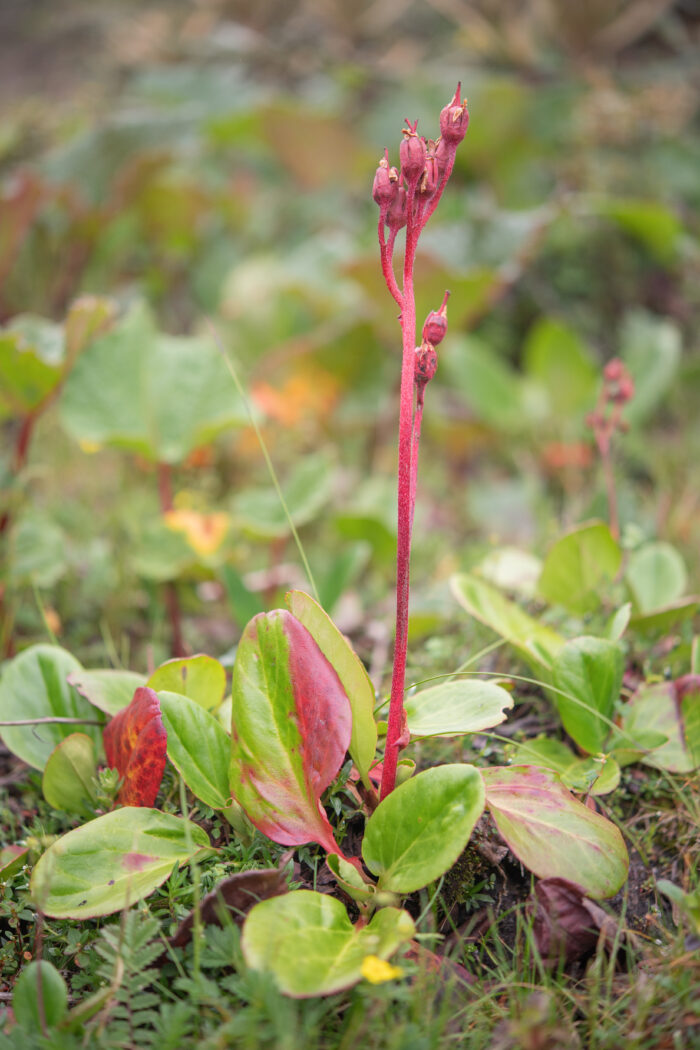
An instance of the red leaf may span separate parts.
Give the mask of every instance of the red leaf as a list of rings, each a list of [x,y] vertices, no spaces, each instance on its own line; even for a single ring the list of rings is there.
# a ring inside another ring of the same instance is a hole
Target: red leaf
[[[108,767],[117,769],[124,782],[116,799],[121,805],[150,807],[154,804],[162,779],[165,767],[167,734],[162,721],[159,701],[157,695],[152,689],[140,686],[135,692],[131,703],[114,717],[103,730],[103,740]]]
[[[616,923],[603,909],[585,897],[580,888],[563,878],[551,878],[540,881],[535,888],[536,903],[533,924],[533,931],[538,950],[547,966],[556,966],[561,960],[566,964],[592,954],[603,931],[603,940],[609,945],[614,939]]]
[[[232,747],[231,784],[233,795],[258,829],[278,844],[293,845],[316,841],[330,852],[340,853],[319,798],[337,775],[349,745],[352,725],[350,704],[337,675],[306,628],[293,615],[283,609],[256,616],[246,628],[238,648],[232,683]]]

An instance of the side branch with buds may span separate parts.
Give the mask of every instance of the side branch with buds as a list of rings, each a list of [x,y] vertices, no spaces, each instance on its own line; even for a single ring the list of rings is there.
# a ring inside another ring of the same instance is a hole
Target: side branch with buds
[[[401,381],[398,454],[398,514],[396,632],[389,716],[380,795],[385,797],[395,788],[398,752],[407,741],[403,700],[408,632],[410,551],[415,502],[418,454],[425,390],[437,367],[436,347],[447,331],[447,292],[439,310],[430,312],[423,328],[421,345],[416,348],[416,315],[414,285],[414,267],[418,238],[438,204],[453,169],[457,147],[466,134],[469,118],[466,100],[460,100],[461,84],[452,100],[440,113],[440,134],[437,140],[425,140],[417,134],[417,121],[412,124],[407,120],[399,150],[400,170],[390,165],[388,150],[380,161],[374,178],[373,197],[379,208],[378,235],[382,272],[389,291],[399,307],[403,349]],[[402,287],[397,280],[392,264],[397,234],[406,227]]]

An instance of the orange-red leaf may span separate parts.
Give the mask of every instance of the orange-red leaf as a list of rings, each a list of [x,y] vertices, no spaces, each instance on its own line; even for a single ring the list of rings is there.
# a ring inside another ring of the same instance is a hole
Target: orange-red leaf
[[[117,802],[129,806],[153,806],[161,783],[165,767],[167,735],[163,724],[158,696],[152,689],[140,687],[135,692],[131,703],[114,717],[104,729],[103,740],[108,766],[117,769],[124,781],[117,797]]]

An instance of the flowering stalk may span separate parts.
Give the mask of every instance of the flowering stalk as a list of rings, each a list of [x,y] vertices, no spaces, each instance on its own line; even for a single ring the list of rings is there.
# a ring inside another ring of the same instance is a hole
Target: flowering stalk
[[[624,406],[634,395],[634,381],[622,361],[617,357],[608,362],[603,371],[603,383],[596,408],[587,418],[586,422],[591,427],[602,462],[607,494],[610,532],[617,541],[620,535],[616,483],[611,451],[611,443],[614,433],[628,429],[626,422],[622,417]]]
[[[421,346],[416,348],[416,315],[414,285],[414,267],[418,238],[436,208],[452,171],[457,147],[464,137],[469,121],[466,100],[461,101],[459,84],[453,99],[442,111],[440,117],[440,136],[436,142],[423,140],[417,133],[417,123],[407,122],[400,148],[400,171],[390,165],[387,151],[377,167],[373,187],[373,197],[379,207],[378,234],[382,272],[389,291],[399,306],[403,348],[399,419],[398,463],[398,502],[396,632],[390,706],[380,795],[383,799],[395,788],[398,751],[407,741],[403,701],[408,633],[410,549],[415,500],[418,453],[425,388],[437,366],[435,346],[445,335],[447,294],[439,311],[430,313],[423,329]],[[406,226],[402,289],[398,286],[393,267],[393,255],[397,232]]]

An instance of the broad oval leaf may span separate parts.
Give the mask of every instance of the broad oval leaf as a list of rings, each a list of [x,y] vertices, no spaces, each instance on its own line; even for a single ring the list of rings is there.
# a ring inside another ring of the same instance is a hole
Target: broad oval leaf
[[[129,671],[109,669],[85,670],[81,669],[68,674],[68,681],[84,699],[108,715],[113,716],[129,705],[137,688],[146,684],[145,676]]]
[[[488,767],[481,770],[486,790],[486,802],[500,833],[512,851],[524,865],[541,878],[560,877],[578,885],[587,896],[598,899],[614,895],[626,880],[629,863],[627,850],[618,828],[608,820],[589,809],[566,789],[555,774],[533,766]]]
[[[278,987],[285,994],[298,998],[330,994],[352,986],[360,980],[364,958],[370,954],[386,960],[406,941],[414,935],[414,922],[407,913],[392,907],[383,908],[375,914],[369,924],[361,928],[353,927],[343,905],[333,897],[310,891],[300,890],[256,904],[244,923],[241,945],[246,962],[252,969],[272,974]]]
[[[59,647],[41,644],[29,647],[5,666],[0,683],[0,720],[40,719],[53,716],[79,718],[95,721],[96,712],[67,681],[68,674],[82,671],[80,664],[71,654]],[[74,724],[47,723],[26,726],[2,727],[1,735],[8,749],[34,768],[42,770],[55,747],[66,737],[80,728]],[[99,747],[101,736],[99,728],[86,726],[84,730]]]
[[[76,439],[127,449],[155,462],[178,463],[194,448],[209,442],[223,429],[246,422],[248,418],[236,392],[222,355],[210,339],[203,337],[174,337],[158,332],[152,315],[145,305],[137,304],[109,333],[98,338],[84,351],[67,380],[61,399],[60,410],[65,427]]]
[[[228,778],[230,755],[230,744],[229,737],[216,718],[192,699],[169,692],[160,692],[159,696],[161,716],[167,736],[167,756],[182,776],[189,789],[203,802],[214,809],[223,809],[230,805],[231,799]]]
[[[507,718],[505,711],[513,707],[513,698],[505,689],[492,683],[471,679],[464,679],[443,683],[406,698],[404,706],[411,737],[452,736],[476,732],[499,725]]]
[[[55,809],[82,815],[91,813],[91,805],[96,797],[94,780],[97,770],[97,765],[94,741],[84,733],[72,733],[57,745],[46,763],[42,780],[42,791],[47,802]]]
[[[257,615],[247,626],[238,647],[232,682],[232,725],[230,779],[232,794],[258,829],[283,846],[315,841],[334,854],[340,852],[319,799],[338,773],[351,739],[351,707],[338,676],[306,628],[285,609]]]
[[[663,542],[653,542],[645,544],[630,554],[625,573],[625,578],[634,600],[636,614],[646,615],[658,611],[678,601],[683,596],[687,582],[687,573],[685,564],[679,552],[670,544]]]
[[[226,672],[217,659],[204,654],[198,654],[191,657],[169,660],[154,671],[146,683],[149,688],[157,692],[165,691],[187,697],[209,711],[217,707],[222,703],[226,690]]]
[[[127,807],[103,815],[62,836],[43,854],[33,871],[30,884],[31,895],[37,907],[52,917],[82,919],[111,914],[131,906],[149,894],[169,877],[175,864],[182,865],[210,846],[207,835],[198,825],[179,817],[152,809]]]
[[[374,716],[375,695],[373,686],[363,665],[344,637],[324,610],[306,593],[294,590],[286,594],[286,603],[292,613],[310,633],[324,655],[336,672],[350,702],[352,713],[352,732],[349,748],[350,754],[365,784],[369,786],[369,770],[374,761],[377,741],[377,728]]]
[[[552,694],[565,730],[580,747],[591,755],[601,752],[612,729],[611,720],[621,690],[624,671],[623,651],[618,643],[590,636],[581,636],[566,643],[557,655],[553,669],[553,683],[558,692]]]
[[[582,615],[599,607],[601,589],[615,578],[620,566],[622,555],[619,545],[613,537],[607,524],[599,520],[579,526],[560,538],[551,548],[545,560],[538,583],[538,592],[548,602],[559,605],[576,615]]]
[[[545,677],[550,669],[555,657],[565,640],[552,629],[540,623],[503,595],[494,587],[475,576],[468,574],[457,574],[450,579],[451,589],[457,600],[469,614],[493,630],[512,645],[519,653],[524,661],[533,668],[536,674]]]
[[[398,787],[382,801],[367,822],[362,847],[363,859],[372,873],[379,877],[379,888],[398,893],[409,893],[423,887],[440,876],[454,864],[465,847],[476,822],[483,812],[485,799],[483,782],[477,768],[464,764],[451,764],[428,769]]]
[[[25,1033],[31,1032],[39,1035],[44,1027],[54,1029],[65,1016],[68,1006],[68,989],[63,977],[50,962],[40,959],[31,962],[23,968],[15,983],[12,998],[12,1007],[16,1022],[24,1029]],[[42,1008],[39,1010],[39,994],[41,994]]]
[[[116,800],[124,806],[153,806],[162,780],[166,762],[166,732],[163,724],[158,697],[153,690],[142,687],[137,689],[129,706],[117,714],[104,729],[103,738],[108,767],[117,769],[124,781]]]

